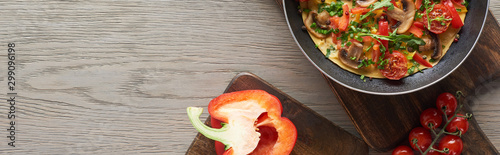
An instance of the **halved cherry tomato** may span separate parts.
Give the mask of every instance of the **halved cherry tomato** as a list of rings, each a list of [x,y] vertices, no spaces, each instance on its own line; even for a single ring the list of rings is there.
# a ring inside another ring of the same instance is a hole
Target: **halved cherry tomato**
[[[397,51],[393,51],[393,53],[386,52],[385,55],[384,61],[387,60],[387,64],[385,65],[383,69],[380,70],[383,75],[389,79],[394,80],[398,80],[405,76],[407,72],[407,60],[405,56],[399,52]]]
[[[354,14],[364,14],[370,11],[370,9],[361,7],[358,7],[351,9],[351,13]]]
[[[442,113],[437,110],[438,109],[432,108],[430,108],[423,111],[420,116],[420,122],[423,127],[427,129],[435,129],[441,125],[443,119],[442,117]]]
[[[442,150],[445,148],[449,148],[449,152],[447,153],[442,153],[445,155],[460,155],[463,149],[463,143],[460,137],[453,135],[447,135],[443,137],[439,143],[439,149]]]
[[[457,118],[456,116],[449,124],[446,128],[446,131],[451,132],[456,132],[457,130],[457,129],[461,131],[461,134],[463,134],[468,131],[469,124],[468,120],[465,118],[464,118],[465,116],[461,114],[457,114]]]
[[[428,62],[421,57],[420,54],[416,53],[415,53],[413,57],[413,61],[414,60],[420,64],[421,64],[427,67],[432,68],[433,66]]]
[[[422,127],[416,127],[410,131],[409,137],[409,141],[411,146],[414,150],[418,150],[417,146],[413,144],[413,139],[415,139],[417,140],[417,144],[422,151],[424,151],[429,147],[432,142],[432,138],[429,130],[426,129]]]
[[[431,12],[429,13],[429,17],[426,16],[428,15],[424,13],[423,20],[423,21],[427,23],[423,24],[432,32],[436,34],[439,34],[445,32],[448,28],[451,22],[452,18],[451,12],[450,11],[445,5],[441,4],[436,4],[433,8]],[[431,23],[430,24],[430,28],[428,23],[427,22]]]
[[[453,115],[454,114],[457,107],[457,101],[454,95],[450,93],[446,92],[439,95],[436,102],[436,107],[442,112],[444,108],[444,110],[446,115],[449,116]]]
[[[414,155],[414,154],[413,150],[409,147],[405,145],[401,145],[397,147],[393,150],[392,155]]]
[[[445,0],[443,4],[447,7],[448,7],[449,10],[451,14],[452,18],[452,19],[451,23],[452,27],[457,29],[463,26],[464,24],[461,19],[457,11],[454,6],[450,0]]]
[[[349,20],[350,15],[349,11],[349,7],[347,3],[346,2],[343,6],[343,13],[344,11],[342,18],[341,16],[338,22],[338,28],[340,31],[344,31],[347,30],[348,26],[350,21]]]
[[[416,37],[421,38],[423,34],[423,29],[421,29],[414,25],[412,25],[408,30],[408,31],[416,36]]]

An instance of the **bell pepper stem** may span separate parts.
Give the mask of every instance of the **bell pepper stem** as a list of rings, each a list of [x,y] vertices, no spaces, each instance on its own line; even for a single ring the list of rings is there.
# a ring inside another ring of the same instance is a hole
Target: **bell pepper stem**
[[[230,126],[224,123],[222,123],[222,128],[218,129],[213,128],[209,127],[202,122],[199,118],[203,112],[203,108],[195,107],[188,107],[187,109],[187,113],[190,120],[195,129],[206,137],[213,140],[218,141],[222,143],[226,146],[226,150],[231,147],[230,144],[230,140],[231,142],[229,135],[231,135],[226,133],[230,130]]]

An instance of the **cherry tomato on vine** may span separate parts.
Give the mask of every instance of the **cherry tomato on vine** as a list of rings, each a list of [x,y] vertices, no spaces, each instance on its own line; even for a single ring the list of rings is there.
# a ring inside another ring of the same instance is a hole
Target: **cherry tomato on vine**
[[[463,143],[460,137],[453,135],[447,135],[443,137],[439,143],[439,149],[442,150],[445,148],[449,148],[449,152],[448,153],[444,153],[442,154],[449,155],[460,155],[462,151],[463,147]]]
[[[424,25],[430,31],[436,34],[440,34],[446,31],[451,23],[452,17],[451,13],[445,5],[441,4],[436,4],[428,15],[424,13],[423,20],[425,24]]]
[[[430,150],[426,155],[441,155],[441,153],[434,150]],[[438,147],[433,147],[436,148]]]
[[[397,51],[393,51],[393,53],[386,52],[385,55],[384,61],[387,61],[387,64],[383,67],[385,68],[380,70],[383,75],[389,79],[394,80],[398,80],[405,76],[407,72],[407,59],[404,55]]]
[[[442,112],[443,107],[447,107],[446,108],[445,112],[447,116],[454,114],[457,107],[457,101],[454,95],[450,93],[443,93],[439,95],[436,102],[436,107]]]
[[[435,108],[428,108],[421,113],[420,118],[420,122],[423,127],[427,129],[435,129],[441,125],[443,118],[442,113],[440,112]]]
[[[465,117],[465,116],[461,114],[457,114],[457,118],[456,116],[449,124],[446,128],[446,131],[449,132],[456,132],[458,128],[461,132],[463,134],[467,131],[469,127],[469,123],[467,119],[463,117]]]
[[[426,129],[422,127],[416,127],[410,131],[409,137],[409,141],[411,146],[414,150],[419,150],[413,142],[413,138],[417,140],[417,144],[422,151],[424,151],[429,147],[432,142],[432,138],[429,130]]]
[[[414,155],[414,154],[413,150],[409,147],[405,145],[401,145],[397,147],[393,150],[392,155]]]

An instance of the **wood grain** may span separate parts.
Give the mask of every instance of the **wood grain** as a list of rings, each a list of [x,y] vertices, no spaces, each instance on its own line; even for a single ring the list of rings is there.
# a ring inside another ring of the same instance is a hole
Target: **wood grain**
[[[240,73],[230,83],[225,92],[227,93],[244,90],[252,90],[254,89],[263,90],[275,96],[281,101],[283,108],[283,112],[282,116],[291,120],[294,124],[297,130],[297,140],[291,154],[296,155],[310,154],[313,155],[336,154],[368,154],[368,147],[365,142],[349,133],[318,114],[296,100],[281,91],[254,74],[248,73]],[[200,134],[197,135],[190,147],[185,154],[189,155],[198,155],[215,154],[214,142]],[[210,119],[206,120],[205,124],[210,124]]]
[[[197,133],[189,123],[185,110],[188,106],[205,107],[211,99],[221,94],[229,82],[237,73],[248,71],[256,74],[294,98],[354,135],[360,136],[318,70],[303,56],[289,32],[283,13],[274,1],[260,0],[231,1],[227,0],[185,1],[159,0],[125,0],[121,1],[103,0],[41,0],[37,1],[19,0],[15,1],[0,1],[0,58],[0,99],[6,100],[6,86],[7,43],[16,42],[17,60],[16,88],[18,93],[16,125],[16,148],[7,147],[8,105],[4,102],[0,107],[0,140],[0,154],[184,154]],[[500,81],[492,81],[477,89],[473,110],[479,125],[497,149],[500,148],[500,105]],[[500,17],[500,0],[491,0],[491,8],[494,15]],[[201,119],[208,117],[206,111]],[[371,154],[379,153],[371,150]]]

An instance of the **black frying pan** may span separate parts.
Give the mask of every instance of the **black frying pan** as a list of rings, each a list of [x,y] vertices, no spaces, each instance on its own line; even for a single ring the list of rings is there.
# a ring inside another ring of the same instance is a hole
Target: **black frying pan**
[[[460,38],[457,43],[453,43],[448,51],[437,65],[432,68],[424,70],[423,73],[419,73],[403,78],[398,81],[383,79],[374,79],[363,82],[358,75],[345,70],[332,62],[323,55],[315,46],[307,31],[302,30],[303,23],[302,18],[297,9],[299,4],[294,0],[283,0],[283,5],[285,16],[287,20],[289,28],[296,42],[306,57],[324,74],[334,81],[348,88],[365,93],[379,95],[396,95],[410,93],[427,87],[443,79],[460,66],[470,53],[478,40],[480,35],[488,12],[489,0],[474,0],[470,3],[465,21],[460,33]]]

